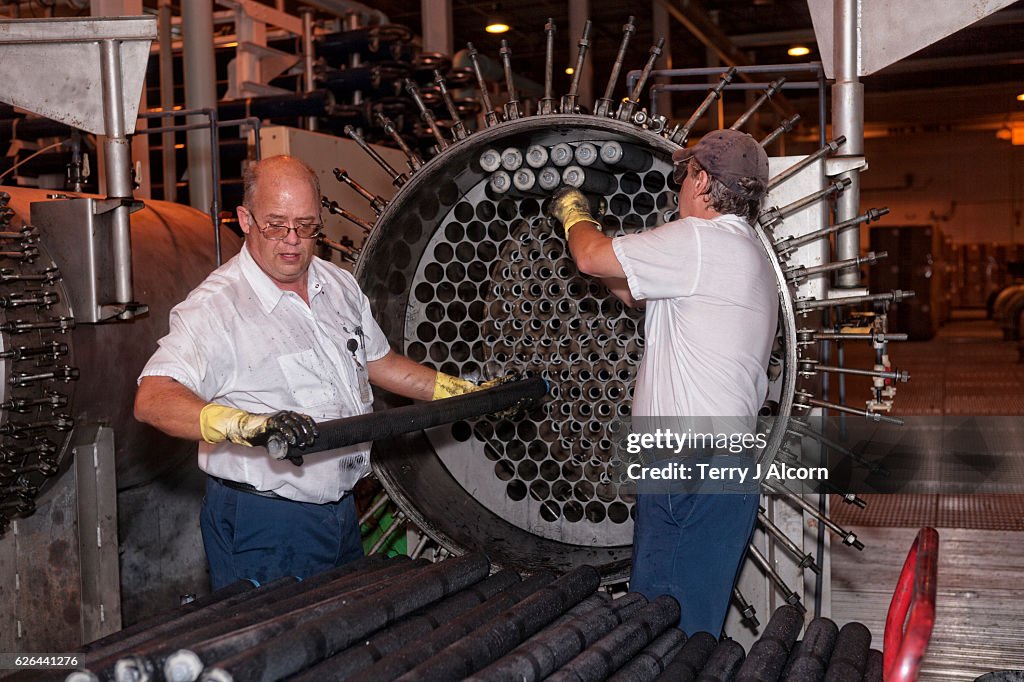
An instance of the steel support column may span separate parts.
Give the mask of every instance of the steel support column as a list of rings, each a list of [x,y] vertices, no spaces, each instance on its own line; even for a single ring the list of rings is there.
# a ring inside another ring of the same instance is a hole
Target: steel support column
[[[171,30],[172,26],[172,11],[171,0],[159,0],[159,39],[160,107],[166,111],[174,107],[173,55]],[[177,172],[175,152],[175,134],[171,131],[161,135],[162,158],[163,200],[177,202]],[[173,118],[167,118],[160,121],[163,126],[173,125]]]
[[[841,156],[864,156],[864,85],[859,81],[861,56],[861,0],[835,0],[834,21],[834,49],[835,83],[832,87],[833,101],[833,137],[846,136],[846,144],[838,150]],[[837,222],[850,219],[858,215],[860,187],[858,168],[841,175],[838,179],[849,178],[851,183],[837,199]],[[836,260],[856,258],[860,252],[860,232],[859,225],[839,231],[836,236]],[[860,285],[860,268],[850,268],[840,272],[838,282],[840,287],[856,287]]]
[[[100,42],[101,83],[102,87],[104,124],[106,134],[103,138],[104,164],[106,179],[106,193],[109,198],[132,200],[131,161],[131,147],[126,135],[121,65],[121,44],[119,40],[108,39]],[[115,295],[117,303],[130,303],[132,299],[132,271],[129,206],[123,205],[114,209],[112,223],[113,228],[112,241],[114,256]]]
[[[184,57],[185,105],[187,109],[215,108],[217,101],[213,39],[212,0],[192,0],[182,4],[182,25],[184,36]],[[193,130],[188,132],[188,165],[190,205],[210,214],[213,195],[218,189],[212,186],[209,169],[212,159],[212,148],[209,132],[204,130]],[[206,116],[191,116],[187,123],[206,123]]]
[[[300,10],[302,21],[302,40],[303,62],[303,86],[304,92],[311,92],[316,89],[314,74],[314,57],[313,36],[315,28],[313,20],[314,9],[303,6]],[[306,118],[307,130],[315,131],[317,127],[316,116],[310,116]]]
[[[449,56],[453,54],[452,0],[421,0],[421,8],[423,48],[427,52],[439,52]]]
[[[664,37],[665,41],[662,53],[655,65],[655,69],[673,69],[673,63],[671,45],[671,24],[669,14],[664,5],[656,0],[652,0],[652,26],[654,42],[660,37]],[[658,113],[672,118],[671,93],[667,91],[662,91],[657,95],[656,108]],[[662,77],[655,82],[669,84],[669,79]]]
[[[138,186],[135,195],[144,198],[151,198],[151,175],[149,165],[149,140],[147,135],[136,135],[131,140],[131,155],[133,160],[140,165],[141,171],[134,181]],[[107,17],[138,16],[143,14],[141,0],[92,0],[90,7],[90,15],[96,17]],[[147,105],[146,100],[145,85],[142,92],[140,110],[145,110]],[[97,159],[99,166],[106,166],[102,159]],[[107,186],[104,177],[101,192]]]

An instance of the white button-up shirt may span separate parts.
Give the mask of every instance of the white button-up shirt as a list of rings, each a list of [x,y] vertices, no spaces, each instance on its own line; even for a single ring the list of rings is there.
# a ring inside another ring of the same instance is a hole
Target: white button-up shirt
[[[390,351],[386,337],[370,314],[369,303],[350,273],[316,257],[309,267],[308,288],[309,307],[296,293],[282,291],[259,267],[245,246],[240,253],[215,271],[170,312],[170,329],[139,376],[170,376],[203,399],[259,414],[287,410],[305,413],[318,421],[363,414],[373,410],[366,363],[383,357]],[[199,443],[199,468],[216,477],[246,483],[297,501],[320,503],[337,501],[370,471],[369,444],[360,444],[308,457],[303,467],[272,459],[264,448],[240,446],[227,442],[214,445]]]

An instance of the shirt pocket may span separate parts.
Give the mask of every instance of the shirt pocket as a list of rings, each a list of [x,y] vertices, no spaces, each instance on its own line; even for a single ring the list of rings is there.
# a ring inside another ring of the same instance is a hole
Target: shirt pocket
[[[320,406],[330,403],[338,403],[341,399],[338,388],[330,379],[334,374],[332,370],[326,366],[323,360],[313,348],[301,352],[278,356],[277,360],[295,405],[308,408]]]

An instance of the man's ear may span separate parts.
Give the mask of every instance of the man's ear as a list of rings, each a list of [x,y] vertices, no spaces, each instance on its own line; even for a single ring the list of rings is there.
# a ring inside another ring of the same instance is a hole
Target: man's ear
[[[251,217],[247,210],[244,206],[238,206],[236,210],[236,215],[237,215],[240,227],[244,234],[248,235],[251,228],[250,219]]]
[[[702,169],[696,173],[693,184],[697,195],[704,195],[708,192],[710,185],[710,177],[706,170]]]

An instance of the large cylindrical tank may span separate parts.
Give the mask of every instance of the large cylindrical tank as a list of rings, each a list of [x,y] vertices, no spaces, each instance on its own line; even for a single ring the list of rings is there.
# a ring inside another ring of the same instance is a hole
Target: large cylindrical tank
[[[76,421],[101,421],[112,425],[117,435],[118,487],[134,487],[146,482],[170,467],[180,465],[180,457],[171,453],[184,450],[181,443],[135,421],[132,414],[136,377],[167,328],[169,310],[215,268],[212,227],[208,216],[187,206],[163,201],[147,201],[145,207],[131,216],[134,285],[135,299],[149,306],[148,312],[127,322],[77,325],[65,335],[55,334],[57,341],[67,344],[80,377],[73,384],[73,399],[64,410]],[[57,201],[49,191],[21,188],[4,188],[11,196],[9,203],[14,212],[9,223],[13,232],[29,224],[30,204],[36,201]],[[37,316],[53,318],[55,310],[72,317],[74,311],[62,306],[64,283],[56,277],[51,288],[40,282],[9,281],[3,285],[5,301],[20,292],[52,289],[58,298]],[[54,266],[58,272],[63,264],[50,260],[46,247],[49,235],[39,234],[35,247],[40,253],[33,263],[5,259],[4,269],[36,273]],[[26,345],[25,337],[6,328],[0,343],[4,350]],[[238,251],[240,240],[227,230],[221,230],[226,258]],[[3,321],[8,323],[25,317],[23,305],[16,308],[5,306]],[[8,358],[4,364],[4,385],[9,388],[12,374],[20,367]],[[5,438],[5,446],[15,440]],[[59,379],[51,385],[60,386]]]
[[[134,420],[132,408],[138,374],[168,327],[169,310],[215,268],[213,229],[209,216],[187,206],[152,200],[131,216],[134,299],[148,306],[148,312],[133,319],[95,324],[73,323],[72,283],[61,278],[61,270],[71,268],[71,262],[54,260],[56,234],[47,233],[54,225],[23,236],[22,231],[30,222],[32,202],[66,201],[40,189],[2,188],[10,194],[8,218],[0,269],[0,351],[3,356],[3,410],[0,419],[0,443],[8,484],[17,488],[0,498],[0,521],[25,517],[48,504],[48,489],[74,475],[69,454],[77,432],[99,423],[114,430],[123,602],[126,622],[155,609],[170,607],[181,594],[205,588],[205,566],[198,540],[197,510],[201,496],[201,478],[196,473],[195,444],[174,439]],[[240,239],[222,228],[223,258],[228,258],[238,251]],[[177,555],[181,562],[166,562],[168,555]]]
[[[441,545],[457,553],[483,546],[495,562],[524,571],[565,571],[585,563],[598,566],[608,582],[628,576],[636,489],[616,440],[630,412],[635,378],[644,344],[643,311],[627,308],[599,281],[578,273],[559,226],[547,220],[549,191],[564,183],[581,187],[590,195],[605,234],[618,235],[650,229],[675,217],[679,187],[673,180],[671,155],[676,145],[654,131],[621,121],[588,115],[528,116],[482,130],[451,146],[417,171],[381,214],[359,260],[357,275],[383,330],[396,349],[443,372],[478,380],[537,373],[546,377],[553,387],[546,401],[514,419],[493,416],[433,429],[376,445],[373,465],[389,494],[412,520]],[[401,399],[383,394],[377,409],[398,405]],[[782,428],[775,426],[771,445],[777,448]]]

